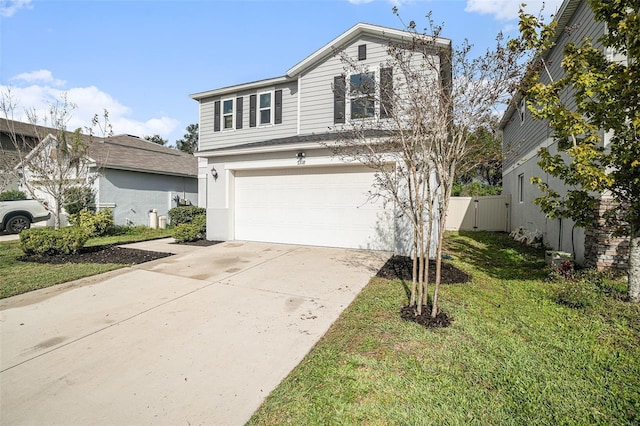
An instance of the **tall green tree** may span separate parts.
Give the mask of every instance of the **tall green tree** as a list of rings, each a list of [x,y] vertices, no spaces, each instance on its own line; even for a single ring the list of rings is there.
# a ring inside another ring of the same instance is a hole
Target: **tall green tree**
[[[144,139],[162,146],[166,146],[168,144],[168,140],[163,138],[160,135],[156,134],[152,136],[145,136]]]
[[[192,154],[197,150],[198,144],[199,126],[196,122],[196,124],[191,124],[186,127],[187,133],[184,134],[183,139],[176,140],[176,148],[181,151]]]
[[[596,19],[606,25],[606,34],[598,40],[585,40],[565,45],[562,63],[564,75],[548,83],[542,83],[541,75],[548,75],[543,52],[554,46],[554,32],[565,29],[555,28],[555,21],[547,25],[536,17],[520,12],[521,45],[540,53],[532,67],[522,91],[533,116],[547,121],[558,144],[558,154],[552,154],[546,149],[541,149],[539,164],[543,171],[559,179],[571,190],[564,196],[536,177],[531,181],[538,184],[544,195],[534,200],[549,217],[568,217],[584,228],[594,223],[599,196],[612,197],[614,207],[605,214],[609,223],[615,226],[617,235],[629,237],[629,297],[631,302],[640,302],[640,143],[637,130],[640,125],[640,3],[636,0],[589,0]],[[569,101],[564,97],[564,93],[571,93]]]
[[[479,127],[470,137],[468,143],[468,154],[463,158],[458,167],[456,182],[460,184],[466,185],[475,181],[484,186],[499,187],[502,185],[502,163],[503,159],[502,148],[502,141],[498,130],[498,124],[497,119],[488,122],[485,127]]]

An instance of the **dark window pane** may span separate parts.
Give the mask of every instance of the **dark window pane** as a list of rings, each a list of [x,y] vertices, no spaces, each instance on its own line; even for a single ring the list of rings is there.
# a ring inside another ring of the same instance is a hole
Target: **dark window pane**
[[[271,122],[270,113],[270,109],[264,109],[260,111],[260,124],[268,124]]]
[[[350,76],[350,81],[351,91],[352,95],[367,94],[373,94],[375,87],[375,73],[362,73],[360,74],[354,74]]]
[[[374,101],[365,97],[359,97],[361,98],[356,98],[351,101],[351,118],[360,118],[373,117],[375,112],[374,109]]]
[[[225,115],[224,118],[224,127],[225,129],[229,129],[233,128],[233,116],[231,115]]]
[[[267,94],[261,94],[260,97],[260,108],[270,108],[271,104],[271,94],[269,93],[265,93]]]
[[[231,114],[233,111],[233,100],[227,100],[223,102],[223,114]]]

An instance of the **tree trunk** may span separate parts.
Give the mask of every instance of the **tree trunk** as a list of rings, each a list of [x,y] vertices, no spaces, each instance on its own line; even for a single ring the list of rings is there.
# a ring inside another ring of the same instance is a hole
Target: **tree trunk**
[[[409,305],[413,307],[416,303],[417,276],[417,255],[418,251],[417,246],[417,229],[414,225],[413,253],[412,258],[413,262],[412,267],[413,267],[412,272],[412,283],[410,299]]]
[[[640,303],[640,231],[634,231],[630,237],[629,252],[628,278],[629,290],[629,299],[631,303]]]
[[[436,267],[435,272],[434,293],[432,310],[431,315],[432,319],[436,317],[439,311],[438,302],[439,290],[441,278],[441,269],[442,249],[444,237],[444,221],[440,218],[440,228],[438,237],[438,241],[436,249]]]

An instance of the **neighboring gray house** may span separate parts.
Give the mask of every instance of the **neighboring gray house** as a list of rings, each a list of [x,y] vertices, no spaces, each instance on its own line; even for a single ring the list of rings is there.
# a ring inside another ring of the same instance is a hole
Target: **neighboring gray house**
[[[131,135],[118,135],[112,137],[96,139],[90,146],[89,153],[98,168],[99,177],[94,185],[96,189],[96,201],[98,209],[109,208],[113,210],[115,224],[140,225],[148,224],[149,211],[156,208],[159,216],[166,216],[170,208],[185,204],[197,206],[198,199],[197,176],[197,160],[194,156],[175,149],[165,147]]]
[[[173,149],[165,147],[131,135],[117,135],[104,138],[83,136],[89,145],[89,157],[87,161],[91,166],[91,173],[98,175],[93,183],[96,197],[96,208],[101,209],[108,208],[112,209],[115,223],[121,225],[145,225],[149,223],[149,211],[156,208],[159,215],[167,215],[169,209],[180,204],[197,205],[198,196],[197,181],[197,159],[192,155]],[[10,124],[19,138],[46,141],[48,137],[54,138],[58,130],[41,127],[36,128],[26,123],[0,121],[0,133],[4,133]],[[47,199],[46,194],[37,194],[39,198]]]
[[[284,76],[201,92],[190,96],[200,104],[199,170],[199,204],[207,209],[207,238],[211,240],[247,240],[325,246],[386,250],[408,254],[407,239],[410,234],[398,219],[393,206],[367,200],[374,181],[374,171],[358,163],[347,163],[333,156],[325,144],[336,139],[335,127],[363,116],[371,120],[382,119],[378,102],[362,109],[362,101],[353,90],[334,90],[369,78],[376,88],[392,83],[393,70],[384,64],[388,61],[387,47],[390,40],[409,42],[413,34],[398,30],[362,23],[356,25],[288,70]],[[364,73],[349,72],[337,54],[341,49],[366,69]],[[436,44],[440,50],[450,49],[450,40],[438,39]],[[356,111],[351,108],[359,108],[360,117],[356,117]]]
[[[529,231],[539,231],[543,234],[544,243],[554,249],[573,253],[578,263],[601,268],[625,266],[627,256],[627,243],[622,239],[612,238],[602,221],[588,229],[575,227],[573,221],[566,219],[548,219],[532,201],[541,194],[537,186],[530,183],[530,177],[539,176],[555,190],[561,193],[567,189],[561,182],[543,173],[537,164],[538,160],[537,154],[540,148],[545,147],[553,154],[557,153],[557,145],[547,122],[534,119],[527,110],[522,97],[515,97],[502,119],[500,126],[503,132],[503,150],[505,158],[503,165],[503,194],[511,194],[511,226],[513,231],[521,227]],[[555,16],[558,22],[555,46],[543,55],[549,67],[549,72],[554,79],[558,79],[563,73],[561,65],[565,45],[570,42],[579,43],[585,36],[596,42],[606,31],[605,23],[594,20],[594,16],[587,0],[565,0]],[[602,138],[605,148],[609,142],[609,135],[603,132]],[[601,209],[605,209],[609,200],[601,196]],[[541,75],[542,82],[550,82],[545,70]],[[614,52],[606,52],[613,58]],[[567,93],[567,100],[572,95]]]

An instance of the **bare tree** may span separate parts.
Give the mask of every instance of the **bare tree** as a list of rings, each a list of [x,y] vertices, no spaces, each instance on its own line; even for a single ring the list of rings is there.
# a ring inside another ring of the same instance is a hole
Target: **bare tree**
[[[375,183],[370,192],[370,197],[394,204],[397,214],[410,225],[413,267],[410,305],[415,307],[416,314],[421,315],[424,306],[428,306],[428,290],[429,254],[433,252],[434,221],[438,219],[437,189],[438,185],[432,162],[435,127],[430,124],[434,117],[434,112],[439,108],[438,93],[448,88],[450,74],[440,68],[442,63],[446,67],[451,48],[449,40],[439,39],[437,35],[388,40],[387,51],[388,59],[380,65],[379,77],[367,66],[344,51],[337,52],[344,65],[345,76],[343,82],[336,80],[334,89],[336,96],[345,98],[349,104],[349,117],[344,119],[344,124],[337,125],[338,141],[329,147],[338,155],[347,161],[357,161],[376,171]]]
[[[70,188],[75,188],[91,190],[93,184],[99,175],[99,165],[92,163],[88,154],[95,130],[110,134],[111,130],[108,120],[108,114],[105,110],[102,119],[98,115],[94,116],[91,125],[86,128],[86,134],[79,128],[72,132],[67,130],[67,125],[76,107],[64,94],[58,102],[49,106],[48,110],[44,117],[39,117],[36,111],[32,109],[25,111],[28,123],[15,122],[13,118],[18,104],[9,91],[1,95],[0,108],[6,120],[6,133],[10,142],[9,147],[3,147],[2,158],[14,158],[15,165],[4,165],[5,172],[11,173],[14,179],[19,181],[32,198],[44,198],[50,201],[50,209],[54,218],[54,227],[59,228],[66,194]]]
[[[370,196],[394,202],[401,215],[411,223],[413,231],[413,279],[410,303],[418,316],[429,303],[428,280],[428,255],[433,254],[436,260],[435,280],[430,315],[435,318],[440,311],[438,298],[441,278],[441,263],[446,215],[457,168],[473,148],[470,142],[480,129],[494,122],[498,103],[507,102],[520,77],[522,58],[521,51],[509,50],[500,34],[495,47],[476,59],[471,57],[472,46],[466,42],[461,47],[453,47],[439,36],[441,31],[428,14],[429,28],[419,33],[413,20],[405,28],[410,36],[404,40],[388,40],[387,59],[380,67],[380,78],[373,78],[370,70],[344,51],[338,52],[345,66],[345,74],[349,76],[349,84],[334,83],[334,90],[338,97],[344,91],[351,103],[351,116],[335,128],[339,135],[338,142],[331,148],[341,157],[356,160],[376,170],[376,181]],[[435,247],[431,246],[432,235],[438,230]],[[363,115],[354,117],[354,111]]]

